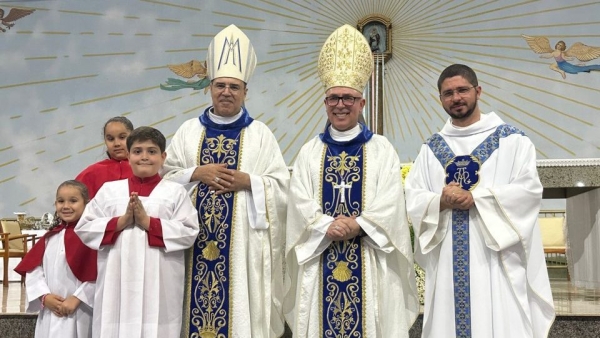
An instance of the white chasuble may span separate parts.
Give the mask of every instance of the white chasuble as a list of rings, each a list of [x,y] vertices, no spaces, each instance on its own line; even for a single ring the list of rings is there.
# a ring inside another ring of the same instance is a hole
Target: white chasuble
[[[207,334],[217,334],[223,337],[244,337],[271,338],[280,337],[284,331],[284,321],[281,308],[283,299],[283,226],[285,219],[289,173],[274,136],[262,122],[252,120],[244,109],[241,119],[228,125],[215,123],[206,118],[208,110],[200,117],[186,121],[175,134],[167,150],[164,177],[185,184],[192,199],[199,211],[200,232],[193,246],[186,254],[185,298],[182,337]],[[228,167],[250,174],[252,189],[219,195],[210,192],[207,185],[200,182],[189,182],[192,173],[197,166],[212,163],[226,163]]]
[[[407,337],[418,311],[410,238],[405,211],[398,156],[389,142],[383,136],[373,135],[364,144],[345,146],[325,144],[318,136],[303,146],[296,160],[290,184],[286,248],[286,296],[283,310],[295,337],[330,337],[348,335],[354,337]],[[365,234],[352,240],[333,243],[325,234],[334,217],[340,214],[355,217]]]
[[[542,187],[537,174],[534,145],[521,132],[503,132],[514,128],[506,125],[495,113],[482,114],[481,120],[470,126],[462,128],[455,127],[448,121],[440,133],[430,139],[429,144],[424,144],[412,167],[406,182],[407,209],[415,231],[415,259],[426,272],[423,337],[493,337],[546,337],[554,318],[554,309],[537,220],[541,199]],[[476,205],[467,211],[455,210],[440,211],[440,198],[443,187],[450,181],[457,181],[466,189],[470,188]],[[465,175],[458,174],[471,156],[477,157],[480,167],[476,170],[477,182],[474,186],[465,185]],[[468,254],[461,273],[462,281],[457,274],[457,254],[464,254],[465,249]],[[457,246],[457,230],[467,235],[461,247]],[[457,229],[457,216],[464,215],[465,229]],[[453,165],[456,170],[451,175],[445,170]],[[494,142],[488,143],[494,134],[501,135]],[[446,146],[446,152],[440,150],[434,143]]]

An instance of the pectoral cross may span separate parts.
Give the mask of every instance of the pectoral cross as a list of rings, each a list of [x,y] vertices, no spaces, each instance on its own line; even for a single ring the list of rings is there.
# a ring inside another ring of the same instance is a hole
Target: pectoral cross
[[[349,189],[351,188],[351,184],[345,184],[344,180],[342,180],[340,184],[337,184],[332,188],[340,190],[339,191],[340,197],[340,201],[341,203],[345,203],[345,190],[346,188]]]

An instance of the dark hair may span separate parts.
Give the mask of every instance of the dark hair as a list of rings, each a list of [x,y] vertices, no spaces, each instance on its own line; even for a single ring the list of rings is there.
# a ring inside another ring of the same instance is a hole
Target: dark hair
[[[131,121],[127,118],[123,116],[117,116],[109,119],[104,125],[102,133],[104,139],[106,132],[106,127],[107,127],[109,123],[117,122],[118,123],[122,123],[129,132],[133,131],[134,127]],[[107,158],[111,158],[109,153],[110,152],[106,151]]]
[[[84,201],[84,204],[87,204],[89,201],[89,194],[87,186],[81,182],[80,182],[76,180],[67,180],[60,184],[57,189],[57,194],[59,193],[58,192],[62,187],[69,186],[73,187],[79,190]],[[48,229],[50,230],[54,228],[59,225],[61,221],[58,216],[57,212],[55,210],[52,226]]]
[[[109,119],[104,125],[102,135],[104,136],[106,132],[106,127],[107,127],[109,123],[116,122],[122,123],[126,128],[130,132],[134,130],[134,127],[131,121],[127,118],[123,116],[117,116]]]
[[[127,150],[130,151],[132,146],[134,142],[150,141],[159,147],[161,153],[165,152],[166,148],[166,140],[163,134],[158,130],[152,127],[142,126],[134,129],[128,137],[126,141],[127,146]]]
[[[469,67],[465,65],[461,64],[454,64],[449,66],[443,70],[439,77],[437,84],[438,89],[441,93],[441,86],[444,80],[448,78],[451,78],[456,76],[460,76],[467,80],[471,85],[477,87],[478,83],[477,77],[474,71]]]

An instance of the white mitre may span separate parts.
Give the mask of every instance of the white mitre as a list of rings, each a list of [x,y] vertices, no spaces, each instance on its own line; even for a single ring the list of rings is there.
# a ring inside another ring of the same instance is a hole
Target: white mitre
[[[257,61],[253,46],[247,36],[238,28],[232,24],[221,31],[215,36],[208,47],[207,58],[207,75],[210,80],[222,77],[229,77],[238,79],[248,83],[254,71]]]
[[[333,87],[350,87],[362,93],[373,71],[374,65],[373,56],[369,45],[364,36],[355,28],[347,24],[345,24],[334,31],[325,42],[321,49],[318,61],[318,73],[322,83],[326,91]]]

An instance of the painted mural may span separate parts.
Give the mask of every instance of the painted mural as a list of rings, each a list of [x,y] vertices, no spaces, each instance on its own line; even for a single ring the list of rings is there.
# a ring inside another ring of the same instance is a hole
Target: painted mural
[[[385,63],[384,133],[395,146],[403,162],[413,161],[422,142],[441,127],[447,118],[439,102],[436,82],[440,71],[451,63],[466,63],[477,72],[483,91],[480,102],[482,112],[496,111],[504,120],[524,130],[536,145],[539,159],[599,157],[600,135],[600,22],[597,17],[600,7],[598,1],[479,1],[315,0],[123,1],[50,0],[44,1],[0,1],[0,217],[11,217],[15,211],[36,215],[51,211],[57,184],[72,178],[90,164],[106,157],[101,130],[106,119],[124,114],[137,126],[148,125],[158,128],[169,138],[184,120],[195,118],[210,104],[203,77],[206,50],[213,35],[233,22],[249,36],[257,52],[258,66],[249,85],[247,107],[251,115],[273,129],[288,165],[292,164],[302,144],[319,133],[324,125],[323,91],[318,79],[316,64],[321,45],[333,30],[345,23],[355,25],[369,15],[383,15],[392,22],[391,47],[373,32],[373,47],[391,49],[393,56]]]

